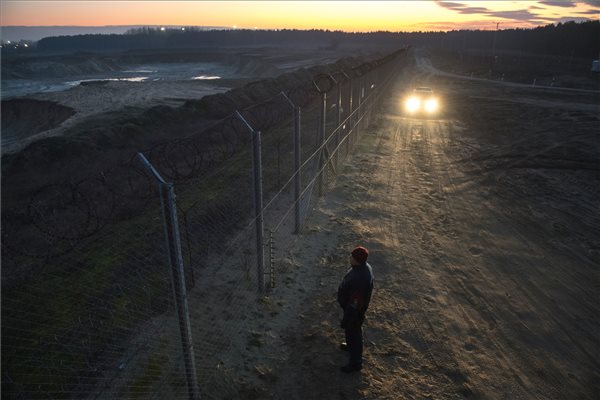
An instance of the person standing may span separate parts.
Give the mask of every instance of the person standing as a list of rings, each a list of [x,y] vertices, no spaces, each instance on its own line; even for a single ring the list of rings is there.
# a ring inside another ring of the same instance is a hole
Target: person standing
[[[366,248],[359,246],[352,251],[350,259],[351,268],[347,272],[338,288],[337,299],[344,312],[341,324],[342,329],[344,329],[346,342],[341,344],[341,349],[349,351],[350,355],[349,363],[341,368],[342,372],[348,373],[361,370],[362,366],[363,338],[362,326],[370,301],[373,289],[374,278],[371,266],[367,262],[369,253]]]

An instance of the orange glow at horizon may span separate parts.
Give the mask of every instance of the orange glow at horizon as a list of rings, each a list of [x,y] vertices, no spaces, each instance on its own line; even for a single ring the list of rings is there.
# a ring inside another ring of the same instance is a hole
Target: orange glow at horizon
[[[2,26],[87,26],[132,25],[199,26],[214,26],[267,29],[323,29],[353,31],[371,31],[384,30],[395,31],[444,30],[468,28],[481,29],[494,29],[496,22],[501,21],[501,28],[534,26],[548,23],[562,14],[595,17],[576,13],[589,11],[590,6],[580,3],[569,9],[552,6],[533,10],[540,15],[531,21],[506,18],[476,13],[459,13],[430,1],[237,1],[230,2],[150,1],[124,1],[120,2],[104,1],[10,1],[2,1],[2,16],[0,22]],[[508,11],[518,9],[528,9],[537,3],[530,1],[462,1],[468,7],[483,7],[495,11]]]

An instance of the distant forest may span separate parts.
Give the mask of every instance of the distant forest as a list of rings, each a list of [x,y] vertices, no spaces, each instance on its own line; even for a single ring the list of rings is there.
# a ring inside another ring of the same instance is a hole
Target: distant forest
[[[389,32],[353,33],[338,31],[314,30],[202,30],[191,27],[182,29],[168,29],[142,28],[130,30],[126,34],[61,36],[41,39],[37,44],[37,50],[44,52],[87,51],[107,51],[144,49],[265,46],[295,46],[310,47],[333,48],[341,46],[374,46],[397,47],[406,45],[436,47],[459,50],[478,50],[515,51],[553,55],[564,55],[589,58],[597,58],[600,51],[600,21],[588,21],[579,23],[574,22],[558,23],[530,29],[505,29],[497,31],[465,30],[442,32]]]

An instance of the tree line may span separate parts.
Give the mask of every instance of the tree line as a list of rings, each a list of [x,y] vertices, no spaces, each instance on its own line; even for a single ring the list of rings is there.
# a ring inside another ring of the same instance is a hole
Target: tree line
[[[312,47],[331,48],[342,46],[374,46],[399,47],[407,45],[435,47],[460,50],[515,51],[553,55],[564,55],[589,58],[597,58],[600,51],[600,21],[558,23],[529,29],[522,28],[495,30],[459,30],[444,32],[394,32],[382,31],[363,33],[321,30],[296,30],[292,29],[274,30],[225,29],[219,30],[205,30],[196,27],[174,28],[134,28],[123,35],[113,34],[108,35],[96,34],[42,38],[37,44],[37,51],[104,51],[146,49],[264,46],[295,46]]]

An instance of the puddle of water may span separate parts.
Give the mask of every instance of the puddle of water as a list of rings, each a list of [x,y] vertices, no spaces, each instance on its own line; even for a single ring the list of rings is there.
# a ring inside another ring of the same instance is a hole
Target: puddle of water
[[[1,95],[3,99],[8,97],[29,95],[34,93],[53,92],[71,89],[85,82],[115,81],[136,82],[178,81],[201,80],[215,80],[236,75],[232,67],[216,63],[157,63],[159,64],[135,65],[130,66],[128,70],[108,72],[94,76],[80,76],[81,80],[76,76],[71,77],[72,80],[54,79],[24,80],[18,79],[2,81]]]
[[[192,80],[210,80],[221,79],[221,77],[219,76],[201,75],[199,76],[192,77]]]
[[[116,78],[110,79],[108,80],[115,81],[123,81],[136,82],[140,82],[144,81],[148,79],[148,77],[131,77],[129,78]]]
[[[122,72],[129,73],[142,73],[149,74],[156,73],[159,71],[155,70],[149,70],[142,69],[138,70],[126,70]]]
[[[138,82],[142,82],[148,79],[148,77],[130,77],[128,78],[105,78],[91,79],[87,79],[72,81],[65,82],[65,85],[71,87],[79,85],[80,83],[89,82],[100,81],[98,82],[105,81],[121,81]]]

